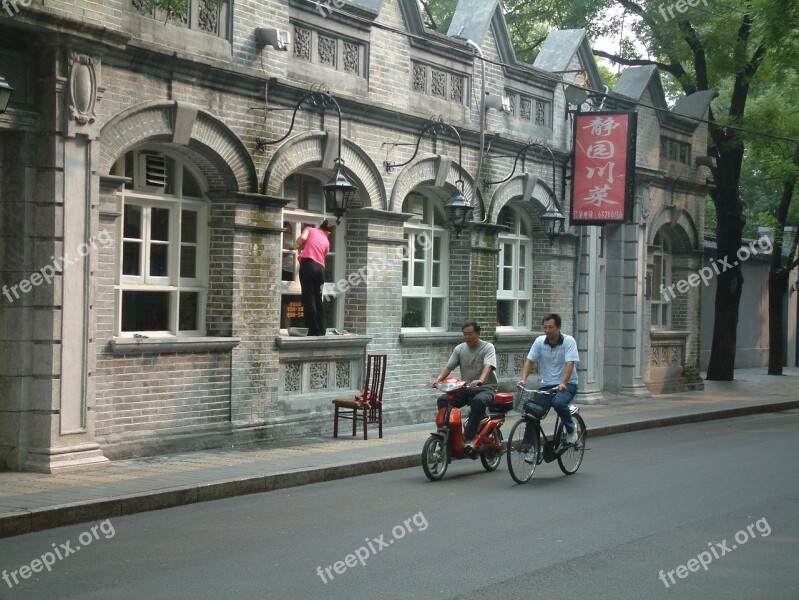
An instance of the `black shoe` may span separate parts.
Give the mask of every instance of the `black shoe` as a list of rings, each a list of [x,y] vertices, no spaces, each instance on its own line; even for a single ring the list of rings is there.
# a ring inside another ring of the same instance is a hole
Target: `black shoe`
[[[464,443],[463,447],[463,451],[470,454],[475,452],[474,440],[466,440]]]

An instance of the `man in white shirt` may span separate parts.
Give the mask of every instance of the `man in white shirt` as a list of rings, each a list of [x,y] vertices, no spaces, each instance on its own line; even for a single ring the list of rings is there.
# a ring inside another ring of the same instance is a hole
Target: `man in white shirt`
[[[553,403],[553,407],[563,422],[567,432],[566,443],[575,443],[577,439],[577,431],[568,406],[577,392],[578,380],[576,365],[579,361],[579,357],[576,342],[573,337],[561,333],[561,316],[553,313],[545,316],[542,320],[544,334],[535,340],[526,359],[519,384],[524,386],[534,363],[538,362],[541,380],[539,390],[549,390],[557,388],[557,393]]]

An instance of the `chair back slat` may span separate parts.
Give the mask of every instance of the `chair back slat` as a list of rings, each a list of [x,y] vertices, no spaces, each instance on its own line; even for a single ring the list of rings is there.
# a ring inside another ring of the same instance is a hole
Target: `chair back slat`
[[[364,382],[363,398],[368,400],[369,409],[373,411],[379,408],[382,404],[382,397],[384,386],[386,370],[387,355],[383,354],[370,354],[367,358],[367,364]]]

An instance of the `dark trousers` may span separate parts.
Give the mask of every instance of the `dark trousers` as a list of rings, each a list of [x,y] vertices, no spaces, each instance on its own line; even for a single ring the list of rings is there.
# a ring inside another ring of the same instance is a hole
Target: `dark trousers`
[[[569,405],[576,394],[578,385],[568,382],[566,391],[557,393],[553,402],[553,407],[561,419],[566,428],[567,432],[574,432],[575,424],[570,412]],[[541,390],[550,390],[558,385],[549,385],[538,388]]]
[[[460,408],[468,404],[470,407],[470,415],[464,431],[464,437],[466,441],[471,440],[475,437],[480,421],[484,418],[487,408],[493,401],[495,393],[491,390],[476,388],[477,389],[464,388],[457,390],[453,405]],[[437,403],[438,410],[444,407],[448,404],[446,393],[438,398]]]
[[[300,260],[299,277],[301,288],[301,295],[305,321],[309,336],[324,336],[326,329],[324,323],[325,319],[322,295],[322,287],[324,283],[324,267],[311,259]]]

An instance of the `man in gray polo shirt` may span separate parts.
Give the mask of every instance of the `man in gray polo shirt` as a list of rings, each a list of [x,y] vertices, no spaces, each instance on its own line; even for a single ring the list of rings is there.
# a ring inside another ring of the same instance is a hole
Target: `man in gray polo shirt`
[[[456,346],[449,360],[436,379],[427,383],[430,387],[446,378],[455,367],[459,367],[461,379],[468,381],[468,386],[457,391],[455,405],[460,408],[469,403],[470,413],[464,433],[464,448],[470,451],[479,424],[485,415],[487,406],[492,403],[497,389],[496,366],[496,355],[494,345],[480,339],[480,326],[475,320],[468,320],[461,326],[464,342]],[[447,405],[447,394],[438,397],[437,404],[439,409]]]
[[[548,390],[557,388],[557,393],[553,403],[553,407],[566,427],[567,435],[567,443],[575,443],[577,439],[576,428],[568,406],[576,394],[578,383],[576,365],[579,361],[579,357],[576,342],[573,337],[561,333],[561,316],[553,313],[545,316],[542,320],[544,334],[535,340],[526,359],[519,384],[524,386],[534,363],[538,362],[541,380],[539,390]]]

